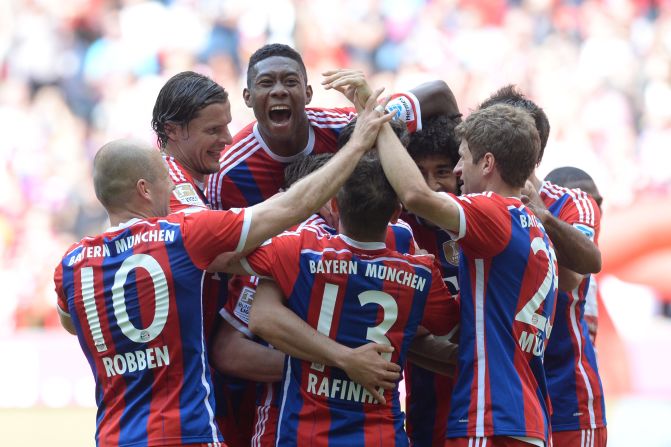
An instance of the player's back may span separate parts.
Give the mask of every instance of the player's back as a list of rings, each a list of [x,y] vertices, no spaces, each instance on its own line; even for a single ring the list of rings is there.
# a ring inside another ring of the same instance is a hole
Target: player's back
[[[96,381],[96,397],[98,408],[96,441],[100,445],[155,445],[222,442],[213,420],[213,398],[203,345],[202,311],[200,294],[203,271],[196,267],[185,247],[183,236],[183,215],[164,219],[132,220],[122,227],[113,228],[94,238],[85,238],[67,253],[60,265],[62,277],[59,307],[71,315],[82,348],[89,362]]]
[[[247,258],[251,267],[271,274],[288,298],[287,305],[299,316],[320,332],[347,346],[356,347],[372,342],[391,345],[396,349],[386,358],[403,365],[409,344],[421,323],[436,333],[446,333],[457,315],[449,315],[452,301],[430,257],[403,255],[387,249],[384,243],[360,243],[343,236],[321,235],[310,230],[298,233],[286,233],[272,240],[272,252],[265,246]],[[399,401],[398,389],[385,393],[386,405],[379,403],[361,385],[350,380],[343,370],[289,358],[285,368],[278,434],[278,445],[307,445],[340,446],[384,444],[389,445],[407,445],[407,438],[403,429],[404,420]],[[283,260],[281,264],[274,262],[280,255]]]
[[[556,297],[557,267],[553,247],[539,220],[517,198],[506,198],[489,192],[454,198],[462,209],[463,224],[458,236],[460,248],[459,280],[461,299],[460,343],[458,370],[448,428],[448,437],[503,435],[536,438],[547,442],[550,410],[543,366],[543,353],[551,330]]]

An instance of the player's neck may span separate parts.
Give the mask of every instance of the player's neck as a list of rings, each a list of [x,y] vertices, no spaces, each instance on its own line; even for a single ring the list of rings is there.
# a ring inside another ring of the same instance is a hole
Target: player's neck
[[[366,243],[371,242],[384,243],[386,239],[386,227],[382,232],[376,233],[378,232],[367,233],[351,231],[340,221],[339,226],[339,232],[342,234],[355,241],[360,242]]]
[[[309,140],[309,123],[304,112],[304,117],[298,125],[298,130],[287,137],[282,137],[275,135],[259,123],[258,129],[264,141],[270,150],[275,154],[282,157],[289,157],[297,154],[303,151],[307,145]]]
[[[515,197],[519,198],[521,195],[521,187],[514,187],[506,183],[499,175],[496,174],[491,176],[485,184],[484,191],[491,191],[503,197]]]
[[[107,210],[111,226],[114,227],[118,226],[133,219],[143,219],[152,217],[156,217],[153,212],[147,209],[136,207],[132,205],[122,210]]]
[[[205,175],[197,172],[189,166],[188,158],[183,156],[180,150],[172,148],[169,144],[161,150],[165,155],[173,158],[180,166],[183,169],[190,175],[192,179],[202,184],[205,180]]]

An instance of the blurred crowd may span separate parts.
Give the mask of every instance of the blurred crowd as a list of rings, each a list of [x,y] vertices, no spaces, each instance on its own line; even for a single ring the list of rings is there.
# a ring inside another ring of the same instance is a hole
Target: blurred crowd
[[[70,244],[105,227],[106,216],[91,190],[91,159],[98,147],[110,139],[131,136],[155,142],[150,126],[151,112],[158,90],[171,75],[189,68],[209,75],[229,90],[234,120],[230,129],[235,133],[254,117],[241,100],[249,54],[267,42],[284,42],[296,47],[303,55],[315,93],[314,106],[335,106],[342,98],[326,95],[319,86],[322,70],[338,67],[358,67],[368,73],[371,85],[398,92],[430,79],[442,78],[451,86],[465,115],[494,90],[507,83],[515,83],[546,110],[553,126],[541,174],[561,165],[577,165],[592,174],[606,199],[606,206],[624,206],[645,190],[667,192],[671,183],[671,4],[669,0],[337,0],[65,0],[3,0],[0,4],[0,196],[0,333],[23,328],[57,326],[52,277],[55,264]]]

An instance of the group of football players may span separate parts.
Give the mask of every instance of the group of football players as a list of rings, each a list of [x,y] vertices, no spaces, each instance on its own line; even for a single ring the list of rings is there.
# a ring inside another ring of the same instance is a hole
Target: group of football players
[[[115,140],[100,148],[93,163],[95,193],[110,216],[110,229],[72,245],[55,270],[59,314],[64,327],[77,336],[96,380],[97,421],[96,440],[98,446],[352,446],[356,445],[473,446],[605,446],[607,438],[603,394],[585,312],[585,302],[594,289],[591,274],[600,271],[598,193],[588,175],[572,167],[551,172],[554,183],[536,178],[551,128],[544,111],[513,86],[501,87],[464,120],[446,82],[434,81],[384,97],[371,89],[361,71],[344,69],[325,72],[322,87],[340,91],[353,105],[349,108],[308,108],[313,93],[300,54],[286,45],[269,44],[254,52],[249,61],[243,99],[257,119],[231,137],[230,97],[224,88],[206,76],[186,71],[171,77],[158,94],[151,119],[161,151],[131,140]],[[405,415],[400,404],[399,382],[405,378]]]

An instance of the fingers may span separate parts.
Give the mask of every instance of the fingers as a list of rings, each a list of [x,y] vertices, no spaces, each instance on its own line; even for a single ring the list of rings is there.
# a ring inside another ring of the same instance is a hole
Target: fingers
[[[375,387],[368,385],[364,385],[364,388],[379,402],[384,405],[386,404],[386,400],[383,395],[383,394],[378,391]]]

